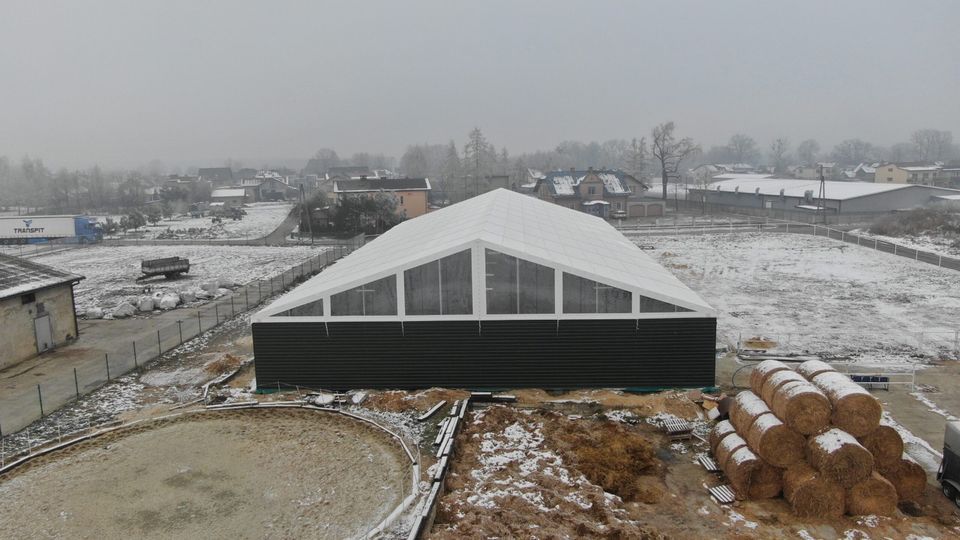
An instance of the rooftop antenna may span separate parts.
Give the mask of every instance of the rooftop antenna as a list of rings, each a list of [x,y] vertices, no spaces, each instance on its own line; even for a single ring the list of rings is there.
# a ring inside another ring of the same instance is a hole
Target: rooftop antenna
[[[823,163],[819,164],[818,165],[820,186],[819,184],[819,196],[816,210],[817,214],[822,214],[822,220],[824,224],[827,224],[825,197],[825,180],[823,170]]]

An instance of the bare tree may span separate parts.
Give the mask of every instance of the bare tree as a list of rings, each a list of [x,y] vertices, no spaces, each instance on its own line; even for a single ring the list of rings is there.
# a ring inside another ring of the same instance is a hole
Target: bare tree
[[[952,145],[953,139],[952,132],[933,129],[923,129],[914,132],[911,137],[911,141],[915,146],[920,160],[925,161],[937,161],[949,158],[952,150]]]
[[[803,141],[798,145],[797,152],[797,156],[801,165],[813,165],[817,160],[818,155],[820,151],[820,145],[816,140],[808,139]]]
[[[728,145],[731,155],[736,163],[754,163],[758,158],[760,153],[757,149],[756,143],[754,139],[744,134],[734,134],[729,140]]]
[[[789,140],[783,137],[779,137],[771,143],[770,154],[771,161],[774,167],[774,173],[782,173],[786,171],[789,149]]]
[[[649,158],[649,151],[647,145],[646,137],[642,137],[639,140],[634,137],[626,151],[625,166],[627,172],[641,181],[646,171],[646,165]]]
[[[856,138],[845,140],[835,146],[832,155],[834,160],[844,165],[856,165],[860,163],[873,160],[876,156],[876,150],[871,143]]]
[[[468,141],[464,148],[463,161],[464,169],[470,171],[473,177],[474,188],[472,197],[479,194],[479,178],[488,172],[490,165],[496,161],[496,154],[493,146],[486,140],[479,127],[475,127],[468,135]]]
[[[663,200],[667,200],[667,186],[670,177],[677,178],[679,174],[680,165],[686,159],[694,156],[700,152],[700,147],[694,143],[692,139],[688,137],[677,140],[674,131],[676,125],[671,121],[656,126],[652,132],[652,154],[659,163],[661,171],[662,189]]]
[[[895,162],[911,161],[919,159],[917,146],[913,143],[907,142],[894,143],[891,147],[890,147],[885,159]]]

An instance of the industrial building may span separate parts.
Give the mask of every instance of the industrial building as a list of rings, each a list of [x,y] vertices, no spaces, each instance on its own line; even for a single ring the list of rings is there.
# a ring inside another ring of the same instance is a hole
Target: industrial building
[[[3,330],[0,334],[0,370],[61,345],[72,342],[78,335],[73,288],[83,277],[16,257],[0,254],[0,326]]]
[[[824,194],[821,200],[820,193],[821,181],[815,180],[768,178],[763,179],[742,177],[714,182],[703,187],[689,188],[688,200],[702,200],[706,203],[716,205],[796,212],[816,212],[819,206],[831,214],[872,213],[881,213],[918,207],[934,202],[936,197],[960,194],[958,190],[910,184],[834,181],[824,181]]]
[[[457,387],[473,388],[684,387],[714,385],[716,314],[713,308],[613,227],[600,218],[508,190],[499,189],[402,223],[320,273],[256,314],[252,322],[258,386],[292,385],[325,389]]]

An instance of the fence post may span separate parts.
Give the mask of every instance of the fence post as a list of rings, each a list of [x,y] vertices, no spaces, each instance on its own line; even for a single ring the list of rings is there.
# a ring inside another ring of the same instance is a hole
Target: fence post
[[[201,334],[202,332],[202,324],[201,313],[199,309],[198,309],[197,313],[198,323],[198,336],[200,332]]]
[[[216,325],[218,325],[220,324],[219,317],[218,304],[214,302],[215,312]]]
[[[249,310],[249,287],[245,287],[244,289],[245,295],[245,310]]]
[[[234,298],[232,291],[230,296],[231,310],[231,315],[235,317],[235,313]]]
[[[109,364],[109,358],[107,353],[104,354],[105,358],[106,372],[108,381],[108,383],[111,379]],[[136,363],[136,351],[135,342],[133,342],[135,365]]]
[[[183,343],[182,324],[182,320],[177,320],[179,336],[179,344],[182,345]]]
[[[79,401],[80,396],[79,391],[79,389],[77,371],[77,369],[73,367],[73,371],[75,380],[75,385],[76,397]]]
[[[877,250],[878,250],[878,241],[875,237],[874,244],[874,249]]]
[[[897,244],[892,244],[894,245],[894,249],[893,254],[896,255],[897,255]]]
[[[163,353],[162,349],[161,340],[160,330],[158,328],[157,332],[158,352],[158,358]]]
[[[41,388],[40,384],[37,384],[38,396],[39,405],[40,409],[40,413],[41,419],[44,415],[44,412],[42,399],[42,395]]]

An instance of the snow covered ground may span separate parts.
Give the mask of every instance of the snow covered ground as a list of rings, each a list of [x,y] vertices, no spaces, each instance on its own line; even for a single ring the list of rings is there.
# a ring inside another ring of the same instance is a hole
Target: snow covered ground
[[[873,234],[861,229],[855,229],[850,231],[867,238],[875,239],[892,243],[911,248],[946,256],[960,258],[960,239],[941,235],[929,234],[899,237],[888,236]]]
[[[741,337],[765,336],[779,342],[776,353],[821,355],[827,359],[907,367],[953,353],[960,324],[955,315],[960,309],[960,273],[893,255],[817,237],[771,233],[726,234],[646,237],[643,244],[655,246],[650,253],[719,310],[718,340],[733,344]]]
[[[34,261],[82,275],[87,277],[75,287],[77,310],[81,313],[92,307],[111,308],[131,296],[141,295],[145,286],[150,285],[153,291],[171,290],[178,291],[198,288],[201,284],[213,280],[238,284],[274,276],[323,251],[307,246],[276,247],[260,246],[101,246],[73,249],[35,257]],[[191,262],[190,272],[175,280],[167,280],[161,277],[138,283],[134,280],[141,275],[140,268],[141,260],[174,256],[187,257]]]
[[[264,202],[245,205],[246,214],[241,220],[235,221],[225,217],[220,224],[214,224],[211,217],[193,218],[185,216],[163,220],[156,225],[149,225],[138,230],[115,236],[119,238],[134,236],[138,238],[152,239],[254,239],[266,236],[275,230],[283,221],[293,208],[293,204],[288,202]],[[118,216],[110,216],[116,221]]]

